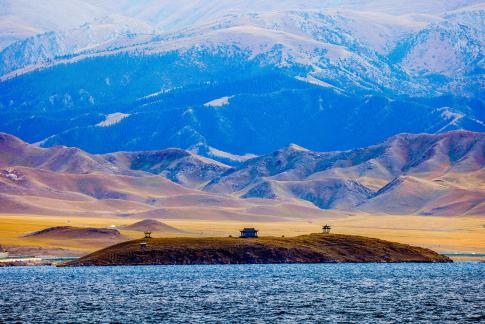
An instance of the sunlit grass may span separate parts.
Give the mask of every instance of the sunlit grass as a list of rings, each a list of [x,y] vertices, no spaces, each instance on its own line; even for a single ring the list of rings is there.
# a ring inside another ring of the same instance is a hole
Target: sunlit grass
[[[485,253],[485,220],[480,217],[438,217],[375,215],[358,214],[353,216],[339,217],[331,216],[326,219],[307,221],[271,222],[247,222],[224,220],[199,220],[161,219],[164,223],[191,233],[185,234],[152,233],[154,237],[171,237],[184,236],[197,237],[238,235],[241,228],[247,226],[256,227],[262,236],[293,236],[311,233],[320,232],[322,224],[331,224],[333,233],[361,235],[431,248],[439,252],[468,252]],[[1,215],[0,220],[0,244],[8,246],[35,246],[49,248],[61,248],[69,250],[87,252],[115,243],[115,241],[105,240],[80,239],[76,240],[62,240],[27,238],[22,236],[32,232],[55,226],[98,227],[105,227],[116,226],[127,239],[133,239],[142,237],[144,233],[123,230],[121,226],[135,223],[138,219],[114,218],[70,217],[10,215]]]

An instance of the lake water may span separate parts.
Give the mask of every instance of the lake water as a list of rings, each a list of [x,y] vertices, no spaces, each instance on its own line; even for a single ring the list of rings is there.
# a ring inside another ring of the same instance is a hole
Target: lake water
[[[485,263],[456,263],[452,264],[336,264],[176,266],[104,267],[67,268],[43,267],[22,267],[0,268],[0,322],[120,322],[238,322],[242,321],[259,322],[403,322],[429,321],[446,322],[485,322]]]

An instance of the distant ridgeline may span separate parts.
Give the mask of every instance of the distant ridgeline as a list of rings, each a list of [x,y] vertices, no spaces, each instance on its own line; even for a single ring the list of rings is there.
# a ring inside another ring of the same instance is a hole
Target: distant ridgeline
[[[168,149],[156,151],[122,152],[96,155],[74,148],[58,146],[49,148],[40,148],[26,143],[10,135],[0,133],[0,176],[2,212],[59,215],[70,214],[91,215],[135,216],[139,218],[180,217],[179,207],[190,208],[190,216],[224,218],[230,215],[236,219],[244,219],[248,216],[265,219],[312,218],[324,216],[322,209],[330,209],[413,215],[485,215],[485,193],[482,188],[485,175],[485,133],[474,133],[466,131],[454,131],[441,134],[400,134],[376,145],[348,151],[324,152],[311,151],[297,145],[289,145],[269,154],[247,159],[232,166],[180,149]],[[52,199],[65,202],[61,207],[50,203]],[[275,204],[274,199],[285,204]],[[25,197],[39,197],[34,200]],[[146,225],[140,224],[138,230]]]
[[[0,130],[45,147],[59,144],[78,147],[91,153],[161,149],[171,147],[194,150],[207,157],[218,151],[241,155],[248,153],[266,154],[293,142],[314,151],[332,151],[367,146],[399,133],[437,133],[458,129],[485,132],[483,73],[484,6],[479,0],[455,1],[411,1],[390,6],[381,1],[302,1],[268,2],[241,1],[229,7],[226,1],[212,1],[209,7],[203,2],[181,4],[173,0],[169,11],[154,2],[150,7],[151,17],[147,18],[143,2],[123,6],[115,5],[110,9],[90,3],[90,7],[105,13],[77,25],[82,9],[79,3],[69,23],[62,17],[37,17],[34,11],[27,18],[13,6],[8,6],[10,16],[33,21],[30,29],[48,31],[37,35],[15,36],[16,25],[0,34],[0,40],[6,43],[0,54]],[[59,3],[52,15],[73,10]],[[37,19],[51,21],[51,26],[36,26]]]

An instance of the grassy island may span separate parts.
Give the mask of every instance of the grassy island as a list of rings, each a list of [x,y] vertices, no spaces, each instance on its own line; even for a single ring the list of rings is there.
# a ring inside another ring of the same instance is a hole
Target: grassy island
[[[216,237],[208,238],[157,238],[134,240],[117,244],[95,252],[76,260],[65,263],[64,266],[100,266],[123,265],[162,265],[185,264],[251,264],[274,263],[316,263],[339,262],[452,262],[449,258],[439,254],[429,249],[360,236],[332,234],[312,234],[293,237],[265,237],[246,239],[229,237],[223,238]]]

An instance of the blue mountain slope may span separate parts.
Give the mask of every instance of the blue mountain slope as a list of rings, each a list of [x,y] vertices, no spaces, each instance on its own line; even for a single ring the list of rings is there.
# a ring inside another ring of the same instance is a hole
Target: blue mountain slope
[[[300,68],[280,69],[261,66],[258,61],[236,56],[231,57],[197,53],[198,62],[189,60],[189,55],[181,56],[175,52],[164,55],[150,56],[120,55],[88,59],[74,64],[60,65],[33,73],[23,75],[0,83],[0,131],[11,133],[30,142],[42,141],[42,147],[61,144],[79,147],[89,152],[98,153],[126,150],[160,149],[166,147],[194,148],[203,153],[209,146],[237,154],[250,152],[260,154],[274,150],[289,143],[296,143],[316,151],[347,149],[368,145],[401,132],[432,133],[461,128],[485,132],[485,126],[479,122],[483,120],[483,100],[467,99],[450,96],[431,99],[417,99],[381,93],[345,92],[338,89],[311,84],[295,78],[303,72]],[[101,126],[108,116],[115,113],[125,114],[123,119]]]
[[[485,8],[481,1],[467,0],[452,3],[437,1],[387,4],[381,1],[292,1],[240,2],[233,4],[218,0],[210,4],[170,1],[170,5],[152,1],[129,5],[111,1],[91,2],[96,11],[86,11],[82,3],[49,5],[43,8],[20,5],[8,6],[12,16],[36,18],[29,22],[40,31],[32,31],[0,51],[0,130],[43,146],[62,144],[80,147],[90,152],[102,153],[123,150],[142,150],[175,147],[190,149],[206,156],[251,153],[264,154],[293,142],[316,151],[340,150],[366,146],[398,133],[440,133],[456,129],[485,132],[483,41]],[[65,5],[77,7],[72,13],[84,22],[78,26],[55,18]],[[82,18],[84,12],[90,12],[91,19]]]

